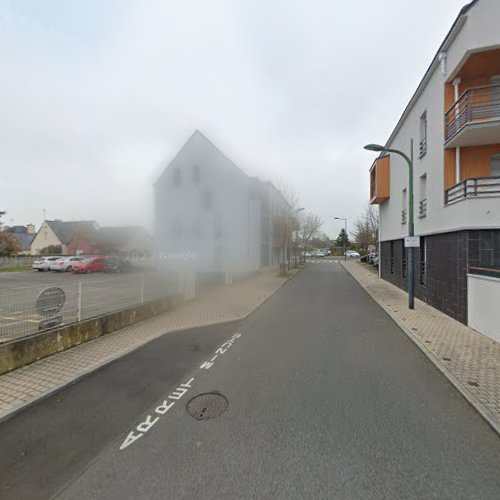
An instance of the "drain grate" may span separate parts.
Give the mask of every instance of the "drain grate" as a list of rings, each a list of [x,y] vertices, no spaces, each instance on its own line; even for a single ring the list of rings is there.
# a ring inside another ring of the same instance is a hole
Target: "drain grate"
[[[192,398],[187,404],[187,413],[198,420],[203,420],[216,417],[222,414],[228,408],[228,400],[222,395],[216,392],[211,392],[198,395]]]

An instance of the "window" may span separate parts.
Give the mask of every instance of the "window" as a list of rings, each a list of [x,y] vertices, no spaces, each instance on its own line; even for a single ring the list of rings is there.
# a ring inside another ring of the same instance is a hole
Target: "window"
[[[194,165],[193,168],[193,183],[195,184],[199,184],[201,177],[200,165]]]
[[[176,187],[180,186],[181,184],[181,172],[179,168],[175,168],[173,172],[173,182]]]
[[[402,190],[401,203],[401,224],[406,224],[407,222],[407,190],[406,188]]]
[[[202,194],[202,204],[203,208],[208,209],[210,209],[212,206],[212,196],[210,191],[204,191]]]
[[[496,154],[492,156],[491,155],[490,172],[490,176],[493,177],[500,177],[500,154]]]
[[[426,111],[421,115],[420,120],[420,133],[419,154],[419,158],[421,158],[426,154],[427,150],[427,111]]]
[[[426,217],[427,213],[427,205],[426,186],[426,182],[427,178],[426,174],[423,174],[420,178],[420,190],[419,213],[419,217],[422,218]]]

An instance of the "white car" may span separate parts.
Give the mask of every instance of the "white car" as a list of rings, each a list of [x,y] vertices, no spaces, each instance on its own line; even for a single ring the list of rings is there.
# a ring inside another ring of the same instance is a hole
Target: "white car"
[[[348,250],[345,252],[345,256],[348,258],[360,258],[360,254],[357,252],[353,250]]]
[[[73,269],[73,264],[76,262],[80,262],[86,257],[78,256],[73,256],[71,257],[62,257],[52,262],[49,267],[51,271],[62,272],[71,272]]]
[[[57,260],[61,258],[61,256],[45,256],[37,259],[33,262],[32,267],[33,270],[37,270],[40,272],[47,271],[50,269],[50,265]]]

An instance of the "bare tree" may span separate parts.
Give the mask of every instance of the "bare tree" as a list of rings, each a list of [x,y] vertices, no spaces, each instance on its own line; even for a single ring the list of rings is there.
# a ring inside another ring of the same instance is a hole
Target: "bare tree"
[[[354,228],[352,232],[354,239],[361,250],[367,251],[370,245],[376,245],[378,240],[379,220],[378,212],[373,205],[368,205],[362,215],[355,220],[354,224]]]
[[[298,242],[301,250],[305,250],[308,244],[310,243],[312,239],[318,237],[320,233],[320,229],[323,223],[319,216],[311,213],[301,212],[298,216]]]

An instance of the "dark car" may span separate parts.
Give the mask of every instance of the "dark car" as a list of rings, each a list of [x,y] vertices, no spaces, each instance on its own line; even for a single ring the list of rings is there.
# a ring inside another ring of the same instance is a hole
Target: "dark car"
[[[104,272],[113,273],[119,273],[128,271],[130,268],[130,262],[125,259],[115,258],[108,258],[105,263],[104,268]]]

